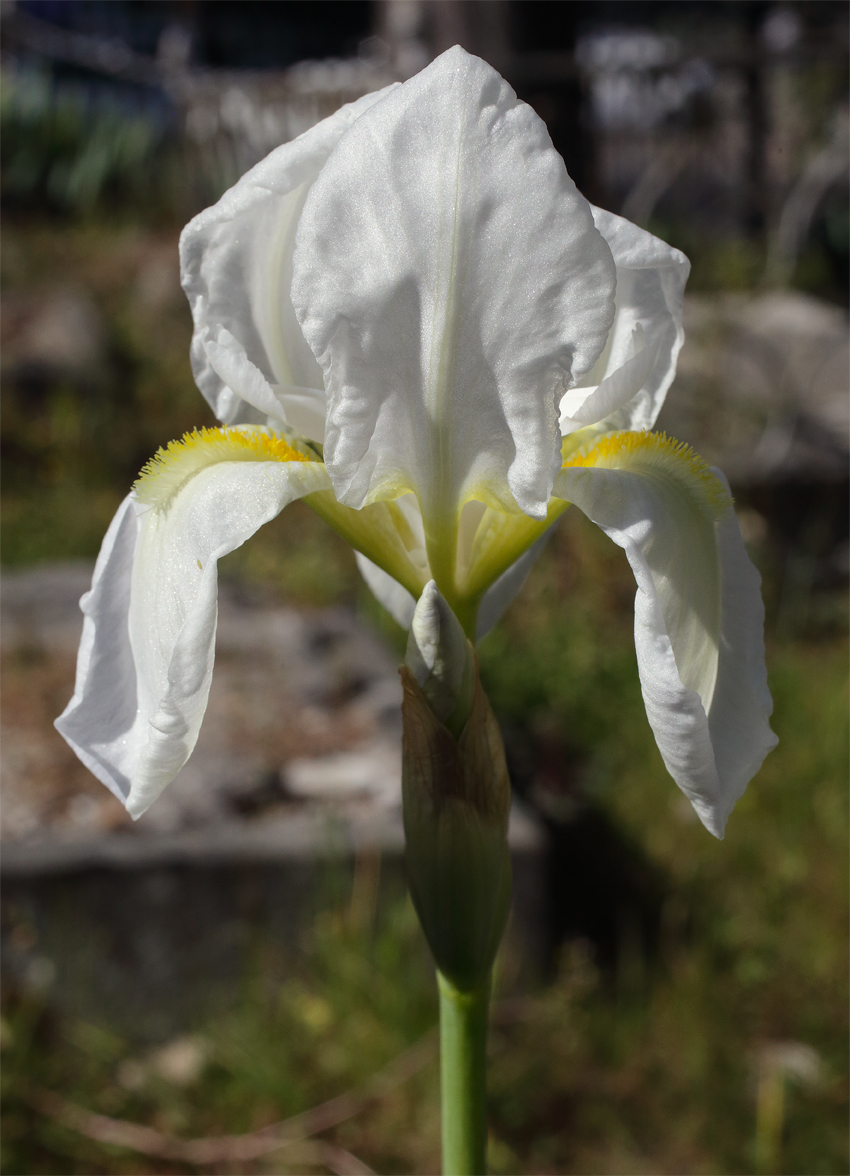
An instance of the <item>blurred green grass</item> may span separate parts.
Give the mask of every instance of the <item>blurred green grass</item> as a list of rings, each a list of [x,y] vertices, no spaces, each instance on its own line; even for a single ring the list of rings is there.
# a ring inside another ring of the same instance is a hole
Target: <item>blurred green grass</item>
[[[582,943],[565,946],[554,982],[518,997],[511,981],[518,961],[502,958],[494,1009],[490,1079],[490,1162],[494,1173],[754,1172],[758,1064],[771,1044],[799,1042],[816,1051],[820,1072],[809,1086],[788,1080],[786,1122],[774,1172],[839,1173],[846,1170],[847,691],[845,649],[794,643],[770,657],[780,744],[732,818],[725,843],[717,843],[692,819],[660,763],[630,676],[602,666],[579,675],[606,710],[617,737],[595,775],[595,795],[668,879],[662,943],[655,957],[625,959],[614,975],[599,973]],[[276,984],[274,959],[257,959],[239,1005],[193,1027],[207,1061],[191,1082],[170,1082],[138,1048],[105,1028],[63,1021],[34,993],[9,995],[4,1028],[5,1172],[165,1172],[195,1170],[95,1145],[33,1110],[33,1092],[46,1087],[95,1111],[188,1137],[256,1129],[344,1091],[354,1090],[436,1023],[436,991],[410,904],[395,899],[380,909],[374,926],[353,926],[348,905],[332,904],[320,914],[304,948],[303,968]],[[437,1071],[433,1060],[414,1078],[327,1135],[380,1172],[417,1172],[437,1170]],[[514,655],[547,669],[533,633],[523,639],[519,604],[510,618]],[[240,1171],[313,1172],[296,1151]],[[487,654],[491,692],[507,691],[516,665]],[[549,633],[555,663],[570,669],[569,624]],[[580,714],[566,691],[552,705],[569,722]]]
[[[480,648],[484,681],[510,742],[543,750],[567,789],[554,802],[590,804],[608,817],[665,882],[658,950],[625,949],[614,972],[599,971],[584,943],[564,947],[554,980],[530,993],[517,987],[519,960],[502,957],[491,1046],[490,1163],[493,1172],[843,1172],[847,1170],[847,648],[843,604],[837,595],[818,626],[773,625],[781,590],[770,549],[753,550],[767,574],[769,672],[780,744],[735,811],[723,844],[707,835],[665,773],[647,725],[637,678],[632,633],[634,584],[622,553],[576,512],[568,513],[509,614]],[[436,990],[410,904],[393,898],[367,927],[353,925],[348,908],[327,903],[303,948],[303,968],[282,977],[262,944],[238,1005],[193,1027],[206,1061],[190,1081],[170,1081],[138,1046],[104,1026],[77,1023],[55,1013],[47,991],[8,991],[3,1020],[4,1173],[181,1172],[196,1169],[88,1141],[34,1109],[34,1092],[47,1087],[95,1111],[187,1136],[254,1130],[362,1083],[436,1023]],[[102,322],[101,358],[90,369],[62,373],[26,367],[15,331],[4,347],[2,554],[6,566],[94,556],[112,512],[155,447],[212,417],[192,382],[188,362],[189,316],[176,281],[175,230],[17,219],[5,225],[2,264],[4,298],[37,306],[57,285],[84,292]],[[304,608],[339,602],[355,606],[399,648],[403,636],[362,587],[351,551],[298,503],[222,564],[223,574],[259,581]],[[437,1171],[437,1072],[433,1060],[416,1076],[326,1135],[381,1172]],[[784,1132],[756,1157],[758,1075],[770,1046],[791,1042],[816,1050],[820,1071],[810,1084],[788,1077]],[[306,1172],[323,1168],[297,1148],[239,1171]]]

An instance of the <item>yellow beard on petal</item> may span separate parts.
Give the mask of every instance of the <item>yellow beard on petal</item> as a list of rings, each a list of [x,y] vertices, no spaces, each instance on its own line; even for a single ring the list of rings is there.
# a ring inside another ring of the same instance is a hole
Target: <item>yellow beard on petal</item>
[[[225,462],[321,463],[321,459],[309,443],[283,436],[261,426],[237,426],[229,428],[203,428],[195,430],[161,448],[143,469],[133,488],[138,501],[161,511],[166,510],[189,480],[201,471]],[[417,542],[405,520],[393,503],[379,502],[355,511],[338,503],[332,490],[327,488],[305,495],[304,502],[329,523],[353,547],[386,571],[417,597],[429,576],[414,563],[407,548]]]
[[[562,468],[584,467],[607,468],[627,471],[631,468],[650,477],[654,470],[698,493],[701,503],[716,521],[726,512],[732,501],[725,487],[702,458],[689,446],[662,433],[638,432],[621,432],[607,435],[565,458]]]
[[[133,487],[138,501],[163,509],[189,478],[209,466],[226,461],[288,462],[293,461],[304,462],[315,460],[297,450],[284,438],[259,427],[246,428],[203,428],[194,430],[160,448],[154,456],[143,468]]]
[[[635,473],[674,485],[689,498],[712,525],[725,513],[731,502],[728,492],[706,463],[688,446],[662,434],[645,432],[624,432],[602,435],[592,427],[564,437],[562,468],[579,467],[607,468]],[[498,508],[482,509],[480,517],[465,536],[464,558],[458,558],[457,600],[451,599],[452,606],[459,616],[467,603],[474,609],[490,585],[544,533],[568,506],[567,501],[554,496],[550,501],[546,519],[537,521],[517,511],[507,514]]]

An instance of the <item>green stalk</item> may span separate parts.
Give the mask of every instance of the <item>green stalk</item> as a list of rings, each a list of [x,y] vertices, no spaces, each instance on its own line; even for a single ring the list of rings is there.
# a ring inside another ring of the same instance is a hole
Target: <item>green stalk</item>
[[[486,1045],[490,979],[469,993],[458,990],[438,971],[440,1001],[441,1104],[442,1112],[442,1159],[444,1176],[483,1176],[486,1171]]]

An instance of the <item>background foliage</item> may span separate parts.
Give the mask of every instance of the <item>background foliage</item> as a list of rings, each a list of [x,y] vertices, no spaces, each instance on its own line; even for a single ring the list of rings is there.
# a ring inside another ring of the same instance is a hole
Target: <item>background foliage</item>
[[[505,733],[515,786],[548,824],[553,848],[547,874],[553,934],[546,974],[531,981],[514,948],[500,957],[491,1044],[489,1166],[497,1173],[847,1172],[847,688],[846,589],[833,578],[798,612],[788,606],[787,560],[765,532],[750,547],[765,577],[769,676],[780,743],[736,810],[723,844],[709,838],[665,773],[644,717],[632,637],[634,583],[622,553],[575,512],[569,512],[507,617],[481,648],[482,674]],[[109,520],[142,465],[159,445],[195,426],[215,423],[192,381],[187,354],[192,322],[176,276],[178,173],[167,139],[153,121],[51,100],[36,76],[24,88],[0,91],[3,149],[2,555],[5,567],[95,556]],[[294,972],[267,942],[258,942],[237,1003],[212,1017],[200,1009],[185,1038],[155,1047],[57,1013],[47,983],[5,991],[2,1029],[4,1118],[2,1171],[10,1173],[295,1172],[327,1171],[327,1159],[301,1143],[252,1163],[195,1167],[88,1140],[44,1111],[44,1089],[98,1113],[186,1137],[252,1131],[363,1086],[406,1048],[424,1039],[422,1067],[322,1137],[382,1172],[435,1172],[439,1163],[435,985],[410,903],[389,879],[375,910],[364,915],[337,884],[322,892]],[[351,551],[299,503],[223,562],[222,574],[258,583],[305,609],[337,602],[356,608],[400,648],[402,637],[359,580]],[[690,252],[697,290],[752,290],[765,266],[759,241],[720,241],[693,225],[658,222],[658,231]],[[816,239],[800,260],[796,282],[815,293],[847,298]],[[50,309],[59,300],[78,327],[72,341],[52,344]],[[841,235],[847,209],[828,207],[823,232]]]

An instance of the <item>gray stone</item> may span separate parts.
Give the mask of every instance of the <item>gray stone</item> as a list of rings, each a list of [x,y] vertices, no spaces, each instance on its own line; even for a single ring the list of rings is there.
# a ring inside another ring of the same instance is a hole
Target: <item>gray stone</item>
[[[75,654],[81,626],[77,600],[90,584],[91,565],[45,566],[2,576],[3,738],[0,750],[3,802],[3,968],[19,984],[46,989],[71,1014],[107,1020],[133,1036],[159,1041],[190,1027],[199,1009],[231,1001],[258,935],[273,941],[286,958],[297,957],[300,941],[326,888],[348,894],[361,870],[380,860],[384,898],[403,893],[403,835],[400,788],[400,686],[395,658],[352,612],[344,609],[294,610],[227,582],[222,586],[216,664],[208,711],[194,755],[145,816],[134,824],[111,794],[81,766],[51,725],[72,692]],[[509,825],[516,883],[513,934],[522,943],[518,954],[538,966],[542,958],[542,890],[543,832],[536,819],[517,809]]]
[[[84,291],[76,289],[59,289],[46,294],[10,294],[3,297],[2,316],[4,321],[3,340],[3,370],[7,373],[36,371],[54,377],[67,375],[88,377],[99,373],[105,361],[105,332],[100,314],[88,295]]]
[[[850,363],[847,313],[841,308],[794,291],[773,291],[754,298],[748,295],[689,296],[685,303],[686,341],[679,359],[678,373],[656,426],[691,444],[704,458],[723,469],[734,485],[747,486],[786,481],[835,482],[847,478],[850,422]]]
[[[63,795],[46,804],[33,779],[57,756],[68,757],[47,713],[33,727],[10,726],[0,752],[4,798],[4,870],[27,873],[86,865],[196,860],[264,859],[326,853],[329,827],[334,846],[355,850],[373,839],[376,848],[399,851],[402,843],[400,814],[401,690],[395,657],[347,609],[301,611],[252,596],[239,585],[221,585],[215,672],[207,713],[194,754],[172,784],[137,823],[129,822],[102,787],[75,792],[75,776],[68,776]],[[1,645],[8,659],[31,658],[34,674],[53,662],[69,697],[73,689],[72,663],[82,626],[77,601],[90,584],[90,564],[49,566],[3,575]],[[528,846],[527,828],[520,839]]]

